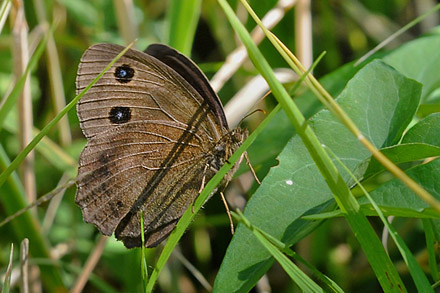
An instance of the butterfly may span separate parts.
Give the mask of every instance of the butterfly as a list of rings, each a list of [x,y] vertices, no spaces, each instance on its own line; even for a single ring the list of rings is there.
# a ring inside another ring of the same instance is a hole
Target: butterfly
[[[77,103],[77,112],[81,128],[88,141],[80,156],[79,161],[76,202],[81,208],[84,221],[93,224],[105,235],[114,235],[128,248],[141,246],[141,232],[145,237],[145,247],[154,247],[164,240],[172,231],[183,214],[198,196],[203,186],[222,166],[248,135],[247,131],[240,128],[229,129],[221,102],[211,87],[205,76],[191,60],[172,48],[161,44],[152,44],[143,52],[130,48]],[[87,49],[81,59],[76,80],[77,92],[81,92],[125,47],[113,44],[96,44]],[[141,231],[141,210],[143,214],[144,231]]]

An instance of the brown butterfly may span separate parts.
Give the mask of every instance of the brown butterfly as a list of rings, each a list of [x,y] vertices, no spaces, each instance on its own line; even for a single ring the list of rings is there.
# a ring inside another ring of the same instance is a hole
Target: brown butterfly
[[[105,235],[113,234],[129,248],[141,246],[140,214],[143,210],[145,243],[147,247],[155,247],[170,234],[185,211],[195,200],[204,184],[214,175],[247,136],[247,132],[241,129],[229,130],[221,102],[203,74],[193,62],[172,48],[155,43],[142,52],[132,49],[128,50],[80,100],[77,109],[80,125],[88,141],[79,159],[78,184],[76,203],[81,207],[84,221],[92,223]],[[122,46],[111,44],[98,44],[90,47],[83,55],[79,66],[76,84],[78,94],[123,50]]]

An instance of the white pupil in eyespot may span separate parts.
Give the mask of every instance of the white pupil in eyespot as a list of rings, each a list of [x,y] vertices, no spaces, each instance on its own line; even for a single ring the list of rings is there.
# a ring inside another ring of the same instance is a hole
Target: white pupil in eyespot
[[[127,73],[125,70],[121,69],[120,69],[119,73],[120,77],[124,77],[128,74]]]

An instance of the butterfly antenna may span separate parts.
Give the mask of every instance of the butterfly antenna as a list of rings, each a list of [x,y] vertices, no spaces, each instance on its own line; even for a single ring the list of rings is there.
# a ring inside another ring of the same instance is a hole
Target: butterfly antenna
[[[263,112],[261,113],[266,114],[266,111],[263,109],[256,109],[251,112],[247,114],[242,118],[238,124],[239,125],[241,125],[245,119],[257,112]]]

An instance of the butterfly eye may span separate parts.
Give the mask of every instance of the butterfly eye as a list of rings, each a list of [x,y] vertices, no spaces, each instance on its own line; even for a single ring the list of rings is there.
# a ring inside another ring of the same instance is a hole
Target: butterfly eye
[[[130,121],[131,117],[131,111],[129,107],[121,107],[117,106],[119,107],[114,107],[110,110],[109,117],[108,117],[111,123],[118,124],[122,124],[127,122]]]
[[[117,67],[114,74],[116,78],[116,80],[120,82],[121,83],[127,83],[131,81],[134,75],[134,69],[132,69],[129,65],[125,64],[121,66],[119,66]]]

